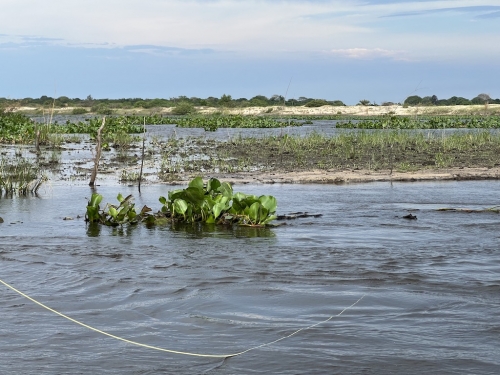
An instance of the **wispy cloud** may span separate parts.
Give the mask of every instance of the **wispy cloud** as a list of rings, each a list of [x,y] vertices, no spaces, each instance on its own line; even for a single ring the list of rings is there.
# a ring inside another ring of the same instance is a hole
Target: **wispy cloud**
[[[497,12],[493,12],[484,14],[482,14],[475,17],[480,19],[482,18],[484,19],[495,18],[499,18],[500,16],[500,11],[495,11]]]
[[[126,51],[137,53],[142,53],[154,55],[159,55],[178,56],[185,55],[183,56],[201,55],[205,55],[217,53],[215,50],[206,48],[204,49],[190,49],[170,47],[151,45],[130,45],[122,48]]]
[[[442,13],[454,13],[469,14],[484,13],[477,17],[487,18],[488,15],[500,12],[500,6],[485,6],[474,6],[452,7],[447,7],[432,9],[427,9],[412,11],[389,14],[382,17],[398,17],[415,16],[435,14]]]
[[[335,55],[346,58],[351,59],[366,60],[383,59],[387,59],[404,61],[408,61],[407,52],[400,50],[390,50],[379,48],[351,48],[347,49],[333,49],[325,52],[328,54]]]
[[[71,47],[102,48],[124,48],[131,53],[156,54],[170,56],[200,55],[231,52],[243,56],[270,58],[281,56],[299,58],[327,51],[352,58],[384,58],[398,60],[470,58],[469,48],[478,53],[477,43],[464,44],[465,37],[473,35],[476,40],[496,34],[491,19],[500,17],[500,7],[490,0],[309,0],[151,0],[147,2],[136,0],[121,1],[117,0],[52,0],[49,5],[33,0],[3,0],[0,15],[0,43],[12,42],[25,47],[47,44]],[[472,20],[484,20],[463,27],[464,14]],[[484,53],[500,52],[500,47],[488,46]],[[423,28],[422,20],[434,20]],[[461,16],[448,18],[448,14],[457,14]],[[24,22],[18,22],[21,14]],[[421,39],[427,43],[417,43]]]

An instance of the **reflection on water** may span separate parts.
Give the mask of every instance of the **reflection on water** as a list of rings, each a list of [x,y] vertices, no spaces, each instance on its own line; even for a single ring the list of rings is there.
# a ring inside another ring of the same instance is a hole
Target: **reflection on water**
[[[87,225],[82,217],[91,191],[85,186],[56,186],[37,197],[0,199],[0,250],[1,278],[51,307],[88,324],[126,338],[163,348],[204,353],[225,353],[239,351],[274,340],[335,315],[364,295],[364,300],[343,315],[267,347],[224,361],[167,354],[127,345],[76,326],[2,287],[0,291],[0,373],[196,374],[201,373],[226,374],[369,373],[497,374],[500,367],[497,344],[500,331],[500,289],[499,214],[491,213],[438,212],[440,207],[485,208],[500,205],[500,181],[480,181],[476,182],[384,183],[357,185],[298,185],[244,186],[249,194],[270,194],[277,197],[279,214],[312,209],[323,217],[288,220],[288,225],[275,228],[217,227],[198,225],[110,227]],[[158,196],[167,194],[171,186],[143,186],[143,194],[138,196],[134,189],[121,186],[97,187],[106,202],[114,199],[119,189],[124,195],[135,193],[137,206],[159,207]],[[417,220],[402,219],[409,211],[417,216]]]

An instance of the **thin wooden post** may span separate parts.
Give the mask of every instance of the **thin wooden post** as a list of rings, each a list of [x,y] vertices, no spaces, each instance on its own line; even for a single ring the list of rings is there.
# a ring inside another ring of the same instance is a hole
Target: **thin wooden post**
[[[105,117],[103,117],[102,126],[98,129],[96,141],[96,154],[94,163],[94,167],[92,172],[91,177],[89,184],[89,186],[94,187],[95,181],[97,174],[99,161],[101,156],[101,134],[103,129],[105,125]]]
[[[143,170],[144,161],[145,153],[145,143],[146,129],[145,127],[146,123],[146,119],[144,116],[143,135],[142,150],[141,165],[139,178],[138,183],[138,190],[140,194],[141,192],[141,185]]]

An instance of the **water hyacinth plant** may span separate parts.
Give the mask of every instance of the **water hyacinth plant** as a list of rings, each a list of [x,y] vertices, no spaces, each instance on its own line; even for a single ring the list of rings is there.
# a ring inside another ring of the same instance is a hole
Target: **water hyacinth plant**
[[[144,206],[140,212],[136,212],[131,194],[125,198],[119,193],[118,197],[119,205],[108,204],[101,210],[100,205],[102,198],[101,194],[94,193],[87,205],[86,221],[92,223],[98,223],[111,226],[116,226],[124,224],[136,224],[140,222],[145,222],[150,225],[163,222],[180,223],[190,224],[199,222],[208,224],[231,225],[239,225],[261,227],[265,226],[277,218],[276,214],[277,202],[273,196],[263,195],[259,197],[242,193],[234,193],[231,185],[226,182],[221,183],[218,179],[212,178],[205,184],[201,177],[196,177],[189,183],[188,188],[170,191],[167,198],[162,196],[159,200],[162,206],[159,212],[153,215],[149,207]]]
[[[169,191],[168,198],[160,197],[160,201],[163,205],[162,212],[174,220],[190,223],[201,221],[207,223],[248,225],[257,226],[264,226],[276,218],[277,201],[274,197],[265,195],[259,197],[242,193],[233,193],[232,187],[228,182],[221,183],[218,179],[212,178],[205,185],[201,177],[197,177],[189,183],[188,189]]]
[[[91,223],[98,223],[110,226],[117,226],[125,224],[136,224],[142,221],[149,223],[154,222],[154,217],[148,213],[152,210],[148,207],[144,206],[139,213],[136,210],[132,195],[125,197],[122,196],[122,194],[118,194],[117,198],[119,205],[107,204],[103,210],[100,209],[100,204],[103,198],[101,194],[93,193],[89,202],[88,202],[85,220]]]

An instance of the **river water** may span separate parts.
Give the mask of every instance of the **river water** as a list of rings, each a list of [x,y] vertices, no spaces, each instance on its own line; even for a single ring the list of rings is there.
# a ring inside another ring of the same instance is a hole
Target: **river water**
[[[237,185],[234,191],[277,196],[280,214],[298,211],[321,212],[323,217],[290,220],[286,226],[263,230],[190,228],[89,228],[82,218],[90,191],[86,185],[55,184],[41,190],[39,198],[0,198],[0,249],[1,279],[52,308],[89,325],[124,338],[172,350],[210,354],[230,354],[279,339],[299,329],[323,322],[281,341],[226,360],[167,353],[128,344],[86,329],[46,310],[0,284],[0,374],[454,374],[500,374],[500,215],[492,213],[437,212],[440,207],[485,208],[500,204],[500,181],[457,182],[379,183],[353,185]],[[118,192],[136,195],[136,205],[159,209],[158,197],[173,187],[158,185],[144,186],[140,197],[133,187],[111,185],[97,188],[107,202],[114,202]],[[401,218],[410,212],[418,217],[415,221]],[[339,316],[335,316],[363,296],[362,300]]]

